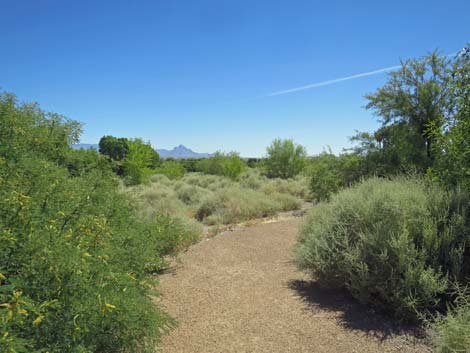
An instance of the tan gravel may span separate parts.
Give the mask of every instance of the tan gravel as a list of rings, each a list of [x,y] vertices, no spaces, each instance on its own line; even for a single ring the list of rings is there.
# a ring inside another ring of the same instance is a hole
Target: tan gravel
[[[342,352],[346,353],[381,352],[428,352],[427,348],[411,335],[400,332],[385,319],[370,312],[350,299],[346,293],[321,289],[318,285],[296,269],[292,262],[291,249],[295,239],[300,219],[290,219],[227,231],[209,240],[205,240],[189,249],[171,272],[161,276],[161,287],[164,308],[179,321],[179,326],[164,338],[160,350],[164,352],[283,352]]]

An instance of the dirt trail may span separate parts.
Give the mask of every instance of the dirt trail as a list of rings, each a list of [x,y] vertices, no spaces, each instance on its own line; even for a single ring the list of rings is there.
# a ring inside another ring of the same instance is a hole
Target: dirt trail
[[[194,246],[182,256],[181,263],[170,273],[161,276],[161,290],[163,294],[163,304],[169,313],[178,320],[179,326],[163,339],[161,352],[188,352],[336,352],[340,353],[391,352],[429,352],[417,340],[394,329],[387,320],[370,312],[350,299],[345,293],[334,291],[325,291],[312,282],[292,264],[291,248],[295,239],[300,219],[292,219],[279,222],[263,224],[228,231]]]

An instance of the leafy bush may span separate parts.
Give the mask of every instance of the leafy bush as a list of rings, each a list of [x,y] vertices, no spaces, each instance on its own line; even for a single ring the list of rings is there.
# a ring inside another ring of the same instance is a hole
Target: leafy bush
[[[189,185],[184,183],[179,187],[178,187],[176,191],[177,197],[187,205],[197,205],[201,203],[203,199],[212,194],[212,192],[207,189],[200,187],[196,185]],[[175,187],[176,189],[176,184]]]
[[[241,173],[246,169],[246,164],[239,156],[237,152],[231,152],[227,154],[220,152],[216,152],[212,157],[204,159],[198,160],[197,167],[198,171],[202,172],[206,174],[216,175],[223,176],[227,177],[235,181]]]
[[[284,211],[299,210],[302,205],[302,200],[292,195],[284,193],[276,193],[271,195],[271,198],[279,205],[280,209],[280,210]]]
[[[149,142],[145,142],[139,138],[130,139],[126,138],[118,138],[111,136],[104,136],[100,139],[99,148],[101,154],[109,157],[109,161],[114,171],[119,175],[123,177],[126,185],[137,185],[147,181],[152,173],[160,164],[160,158],[158,154],[152,147]]]
[[[275,139],[270,146],[267,147],[267,158],[265,161],[266,172],[268,177],[277,177],[286,179],[291,178],[299,174],[305,168],[307,153],[305,148],[301,145],[297,145],[290,139],[283,140],[279,139]]]
[[[439,315],[435,317],[433,322],[429,325],[429,334],[436,353],[445,353],[470,352],[470,296],[464,291],[460,290],[454,305],[449,309],[446,315]]]
[[[155,227],[157,249],[155,249],[155,253],[163,255],[172,255],[194,243],[199,239],[201,232],[201,226],[194,227],[194,222],[189,222],[184,218],[172,217],[168,215],[160,214],[156,216]]]
[[[158,173],[165,175],[167,177],[172,180],[182,178],[185,173],[185,169],[179,162],[170,160],[165,160],[158,169]]]
[[[312,198],[317,201],[328,200],[331,195],[343,188],[351,185],[358,181],[367,174],[363,160],[361,156],[353,154],[344,154],[337,156],[331,153],[323,153],[312,158],[310,163],[308,172],[310,176],[310,190]]]
[[[300,234],[296,248],[298,266],[309,271],[323,283],[344,286],[360,301],[394,314],[401,319],[413,319],[419,311],[436,308],[448,287],[451,279],[462,279],[470,274],[468,251],[470,228],[468,203],[470,199],[467,193],[460,191],[449,193],[434,185],[430,185],[421,180],[400,178],[392,181],[372,178],[333,196],[330,203],[321,203],[312,209]]]
[[[133,185],[138,185],[148,181],[151,172],[149,169],[140,167],[139,165],[131,161],[125,160],[122,164],[123,180],[125,184],[130,186]]]
[[[84,166],[88,158],[101,164],[100,157],[88,152],[71,152],[69,145],[78,138],[79,125],[55,114],[44,113],[35,105],[18,103],[12,94],[0,97],[0,241],[0,333],[0,352],[152,352],[160,336],[173,322],[150,300],[153,284],[148,272],[162,267],[161,255],[173,252],[179,240],[166,239],[168,226],[159,219],[147,222],[135,216],[135,204],[118,191],[116,183],[106,163],[97,169]]]
[[[226,224],[239,222],[255,218],[259,218],[274,215],[280,209],[280,205],[262,193],[247,189],[243,189],[236,187],[221,189],[217,191],[211,196],[205,199],[200,205],[196,213],[196,218],[209,224],[222,223]]]

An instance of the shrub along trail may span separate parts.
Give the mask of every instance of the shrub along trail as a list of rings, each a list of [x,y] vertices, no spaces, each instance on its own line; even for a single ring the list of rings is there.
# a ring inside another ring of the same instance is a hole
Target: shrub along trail
[[[163,303],[170,314],[178,320],[179,326],[163,339],[161,352],[343,352],[347,353],[380,352],[428,352],[427,348],[411,335],[398,331],[384,318],[367,311],[367,309],[355,303],[345,294],[341,292],[321,289],[305,275],[297,270],[292,261],[291,248],[295,241],[300,219],[289,219],[243,228],[239,227],[193,246],[183,255],[180,263],[171,272],[161,276],[161,290],[163,294]]]

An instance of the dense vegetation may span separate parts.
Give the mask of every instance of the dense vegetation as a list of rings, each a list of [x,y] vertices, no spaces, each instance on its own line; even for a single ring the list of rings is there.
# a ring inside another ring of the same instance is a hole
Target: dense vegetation
[[[442,187],[417,179],[404,177],[391,180],[372,178],[332,196],[330,202],[320,204],[313,209],[300,235],[297,254],[301,267],[313,272],[320,281],[333,285],[346,286],[356,298],[380,310],[390,312],[401,320],[412,318],[425,310],[438,308],[440,301],[455,280],[464,280],[470,276],[470,259],[466,253],[470,230],[470,195],[464,191],[446,192]]]
[[[150,183],[126,188],[126,192],[136,199],[141,213],[151,217],[157,214],[168,214],[177,217],[184,222],[190,232],[197,233],[201,231],[199,221],[207,225],[219,225],[242,222],[252,219],[275,215],[278,212],[299,209],[305,199],[309,196],[307,179],[303,177],[288,180],[276,179],[268,179],[255,170],[249,170],[239,175],[239,181],[235,181],[228,177],[195,173],[189,173],[179,180],[172,180],[163,175],[157,174],[151,177]]]
[[[80,125],[61,116],[43,112],[35,104],[20,104],[12,94],[3,94],[0,98],[0,225],[0,341],[0,352],[151,352],[162,333],[172,324],[172,320],[152,302],[153,277],[149,274],[165,265],[162,256],[174,253],[182,243],[180,224],[167,216],[144,219],[136,214],[134,203],[117,190],[118,185],[106,159],[94,151],[72,150],[69,145],[79,138]]]
[[[470,172],[470,51],[466,49],[452,60],[435,52],[423,58],[403,62],[401,69],[390,74],[388,82],[374,93],[367,95],[368,105],[380,118],[382,125],[375,133],[358,132],[352,139],[355,148],[338,156],[328,153],[314,157],[309,166],[312,198],[321,202],[313,208],[300,234],[296,250],[297,261],[300,267],[310,272],[323,284],[346,287],[355,298],[380,310],[394,315],[400,320],[417,320],[427,317],[434,346],[438,352],[467,352],[469,348],[470,327],[468,321],[470,313],[466,288],[470,282]]]

